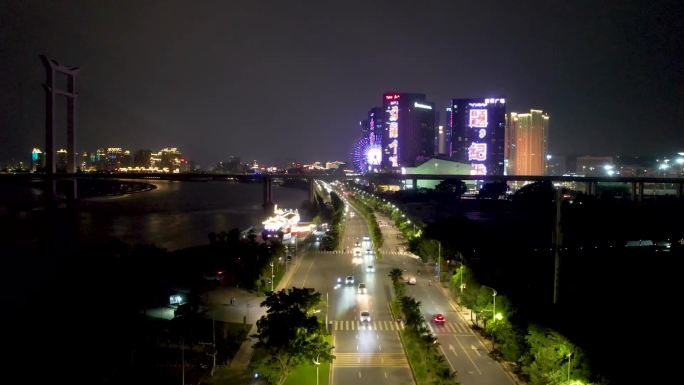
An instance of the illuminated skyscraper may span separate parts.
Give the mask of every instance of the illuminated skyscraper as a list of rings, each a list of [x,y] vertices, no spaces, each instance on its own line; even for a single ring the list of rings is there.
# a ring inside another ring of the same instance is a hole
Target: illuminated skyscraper
[[[401,167],[412,167],[421,161],[433,157],[435,152],[436,121],[436,112],[433,103],[426,101],[426,96],[422,94],[396,93],[385,93],[383,97],[384,123],[382,134],[382,167],[391,171],[399,171]]]
[[[439,125],[438,127],[437,138],[437,142],[438,154],[446,154],[446,131],[447,131],[443,125]]]
[[[544,175],[546,170],[549,116],[542,111],[533,109],[528,113],[518,113],[512,112],[508,115],[506,125],[506,137],[505,158],[508,162],[508,168],[507,173],[511,175]]]
[[[34,172],[39,172],[44,171],[45,158],[45,154],[38,148],[33,148],[31,158],[31,171]]]
[[[451,143],[452,147],[451,156],[454,161],[471,164],[470,175],[504,175],[505,98],[479,98],[477,99],[452,99],[452,109],[449,119],[451,134]]]
[[[56,170],[59,172],[66,172],[67,170],[68,157],[68,153],[66,149],[58,149],[56,153]]]

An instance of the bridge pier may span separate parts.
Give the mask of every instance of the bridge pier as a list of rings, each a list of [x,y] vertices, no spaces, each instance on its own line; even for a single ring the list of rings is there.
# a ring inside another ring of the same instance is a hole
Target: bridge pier
[[[311,179],[308,179],[308,199],[309,203],[314,204],[315,202],[315,182],[313,178],[309,178]]]
[[[268,209],[269,208],[273,206],[272,193],[272,180],[269,176],[264,176],[263,181],[263,207]]]
[[[590,181],[586,183],[586,194],[592,196],[597,196],[597,187],[598,183],[595,181]]]
[[[644,187],[644,183],[642,182],[633,181],[632,183],[631,181],[631,197],[633,201],[636,201],[641,202],[643,199]]]
[[[67,193],[67,199],[75,201],[78,200],[78,181],[76,178],[69,180],[69,187]]]

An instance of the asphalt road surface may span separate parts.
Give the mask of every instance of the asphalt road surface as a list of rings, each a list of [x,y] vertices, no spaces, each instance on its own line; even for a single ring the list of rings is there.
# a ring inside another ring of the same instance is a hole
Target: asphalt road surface
[[[311,287],[322,293],[328,304],[321,314],[326,314],[332,330],[335,359],[331,371],[331,384],[374,384],[401,385],[415,384],[397,332],[401,326],[392,318],[389,303],[391,296],[391,282],[388,276],[389,270],[394,267],[396,261],[376,260],[374,255],[365,253],[367,248],[372,249],[369,244],[363,242],[363,236],[370,236],[364,218],[357,213],[347,204],[348,211],[345,217],[345,228],[339,252],[315,252],[307,253],[290,282],[290,286]],[[356,241],[362,245],[362,257],[354,259],[353,252]],[[370,322],[360,321],[360,313],[365,310],[370,312]],[[358,294],[358,283],[366,283],[367,294]],[[345,284],[345,278],[350,275],[354,277],[354,284]],[[368,265],[373,266],[375,271],[369,271]],[[341,280],[339,288],[337,280]]]

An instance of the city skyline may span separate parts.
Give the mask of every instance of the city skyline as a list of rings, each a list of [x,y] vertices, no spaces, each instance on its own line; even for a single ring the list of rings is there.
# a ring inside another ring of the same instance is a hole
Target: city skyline
[[[681,142],[678,123],[683,118],[678,97],[684,81],[670,58],[680,52],[676,36],[682,36],[675,18],[682,5],[628,2],[615,6],[582,1],[570,7],[529,1],[511,8],[492,3],[454,4],[438,1],[414,9],[410,2],[353,3],[340,8],[319,4],[224,4],[213,7],[185,7],[182,3],[144,4],[45,4],[37,2],[8,2],[2,12],[13,16],[0,29],[2,36],[14,36],[0,55],[6,66],[1,103],[5,113],[0,116],[0,159],[21,158],[35,146],[43,147],[43,70],[37,55],[45,54],[65,65],[80,67],[80,127],[78,148],[95,148],[97,143],[118,142],[121,147],[156,148],[181,145],[198,164],[209,165],[229,155],[273,161],[291,156],[306,161],[318,159],[346,159],[355,141],[359,112],[377,104],[377,95],[392,90],[423,93],[441,110],[453,98],[505,96],[512,111],[540,108],[554,117],[554,127],[549,139],[549,153],[604,154],[648,154],[676,152]],[[384,31],[412,20],[425,21],[420,27],[396,28],[390,41]],[[536,19],[535,26],[513,23],[517,16]],[[259,140],[253,151],[246,151],[240,143]],[[473,25],[469,19],[488,20],[484,25]],[[379,44],[386,54],[374,55]],[[635,104],[645,113],[633,114]],[[648,127],[648,140],[644,140],[643,127]],[[531,57],[547,57],[545,61],[532,61]]]

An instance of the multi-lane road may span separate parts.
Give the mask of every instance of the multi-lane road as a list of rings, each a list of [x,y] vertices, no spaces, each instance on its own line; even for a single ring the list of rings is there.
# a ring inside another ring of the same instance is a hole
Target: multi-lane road
[[[389,303],[391,299],[391,282],[388,276],[389,270],[395,266],[383,259],[379,261],[365,252],[364,236],[368,236],[368,229],[363,218],[348,205],[343,237],[339,252],[310,252],[305,256],[291,281],[290,286],[313,287],[327,298],[327,317],[332,329],[335,360],[331,372],[331,384],[415,384],[398,334],[401,325],[392,319]],[[362,243],[362,258],[354,260],[353,250],[356,242]],[[370,313],[370,322],[360,321],[360,313],[365,310]],[[358,294],[358,283],[366,283],[367,294]],[[345,284],[345,278],[350,275],[354,277],[354,284]],[[341,286],[336,289],[338,277],[341,281]],[[369,271],[369,265],[374,267],[374,271]]]
[[[457,373],[459,381],[464,384],[516,384],[498,363],[489,357],[486,346],[471,330],[467,320],[459,314],[458,309],[439,285],[434,284],[433,269],[427,267],[418,260],[400,252],[404,246],[398,231],[387,218],[377,217],[388,225],[381,227],[385,241],[381,251],[383,258],[378,261],[373,254],[367,255],[363,237],[370,235],[365,220],[348,204],[345,225],[340,251],[329,252],[315,251],[305,254],[291,280],[290,286],[311,287],[322,293],[327,304],[321,314],[327,314],[327,320],[332,330],[335,359],[331,371],[331,384],[415,384],[398,333],[403,326],[393,319],[389,305],[392,294],[391,282],[388,276],[389,270],[398,267],[405,271],[405,276],[416,276],[417,283],[408,287],[407,294],[422,302],[422,310],[450,365]],[[430,324],[431,316],[437,312],[446,316],[447,320],[445,326]],[[362,243],[362,258],[354,257],[353,251],[357,242]],[[358,293],[358,283],[366,283],[367,294]],[[370,322],[361,321],[361,311],[369,311]],[[354,284],[345,284],[345,277],[354,276]],[[371,272],[368,265],[375,267]]]

